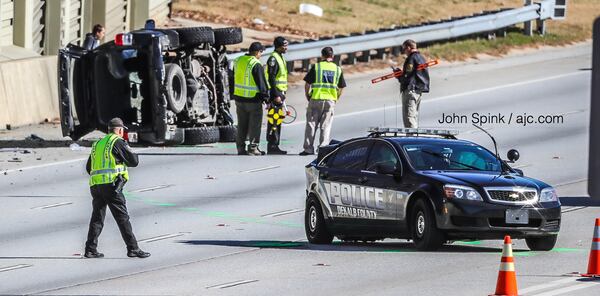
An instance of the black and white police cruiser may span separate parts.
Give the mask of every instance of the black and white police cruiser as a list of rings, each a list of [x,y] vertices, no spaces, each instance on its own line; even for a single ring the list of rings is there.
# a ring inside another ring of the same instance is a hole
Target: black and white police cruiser
[[[330,144],[319,149],[318,157],[306,166],[306,195],[305,230],[309,243],[330,244],[335,236],[344,241],[360,240],[371,241],[392,238],[412,239],[418,250],[436,250],[449,240],[484,239],[501,239],[506,235],[519,239],[525,239],[530,250],[551,250],[555,245],[560,227],[561,205],[555,189],[544,182],[524,176],[521,170],[511,168],[508,163],[516,161],[520,156],[515,149],[508,152],[508,161],[501,160],[498,155],[473,142],[457,139],[458,131],[431,129],[372,128],[368,136]]]

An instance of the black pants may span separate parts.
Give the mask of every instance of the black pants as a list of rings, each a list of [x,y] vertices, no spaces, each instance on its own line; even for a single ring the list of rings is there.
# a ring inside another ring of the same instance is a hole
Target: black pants
[[[86,251],[93,251],[97,250],[98,238],[103,228],[107,205],[110,210],[119,228],[122,237],[126,245],[128,250],[135,250],[139,249],[136,238],[133,233],[126,206],[125,198],[118,186],[111,184],[94,185],[90,189],[93,199],[92,203],[93,209],[89,227],[88,236],[86,244]]]
[[[267,136],[268,148],[273,148],[278,147],[280,143],[282,123],[278,125],[276,120],[273,120],[273,124],[269,121],[267,121]],[[273,104],[270,106],[274,109],[274,113],[278,113],[283,107],[283,105],[279,105],[279,106]]]

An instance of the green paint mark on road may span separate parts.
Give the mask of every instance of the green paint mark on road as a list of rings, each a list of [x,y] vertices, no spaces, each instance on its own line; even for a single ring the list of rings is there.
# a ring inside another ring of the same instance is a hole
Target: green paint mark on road
[[[555,248],[551,250],[552,252],[565,253],[575,252],[579,252],[588,251],[584,249],[570,248]]]
[[[513,255],[516,257],[529,257],[538,255],[538,253],[533,251],[516,251],[518,252],[513,252]]]
[[[483,243],[480,241],[457,241],[454,243],[458,244],[463,245],[480,245]]]

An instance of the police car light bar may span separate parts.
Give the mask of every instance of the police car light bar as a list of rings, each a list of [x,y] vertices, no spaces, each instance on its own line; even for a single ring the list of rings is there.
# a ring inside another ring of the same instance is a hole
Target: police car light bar
[[[368,129],[370,133],[381,134],[387,133],[404,134],[414,134],[427,135],[448,136],[455,136],[460,133],[456,130],[435,129],[421,128],[401,128],[379,127],[372,127]]]
[[[133,35],[129,33],[120,33],[115,36],[115,44],[118,46],[128,46],[132,45],[133,41]]]

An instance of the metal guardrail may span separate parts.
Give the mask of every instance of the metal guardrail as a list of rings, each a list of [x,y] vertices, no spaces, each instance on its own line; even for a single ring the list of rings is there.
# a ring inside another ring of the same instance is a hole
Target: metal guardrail
[[[369,50],[382,50],[399,46],[407,39],[412,39],[419,43],[450,40],[475,34],[500,31],[520,23],[525,23],[534,20],[542,20],[551,18],[555,0],[545,0],[541,2],[515,9],[501,10],[492,13],[448,20],[430,24],[398,29],[355,36],[341,37],[325,40],[314,41],[310,40],[297,44],[290,44],[285,57],[288,62],[311,59],[320,57],[320,51],[323,47],[332,46],[336,55],[358,53],[369,54]],[[262,59],[265,63],[269,53],[273,51],[272,47],[265,49]],[[243,52],[228,54],[228,59],[232,60],[244,54]]]

